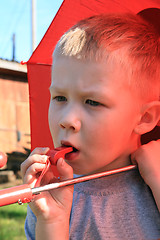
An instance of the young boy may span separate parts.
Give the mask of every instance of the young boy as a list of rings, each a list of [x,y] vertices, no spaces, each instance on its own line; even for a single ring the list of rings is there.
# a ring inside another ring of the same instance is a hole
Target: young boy
[[[160,68],[160,46],[158,37],[151,26],[139,17],[131,14],[113,14],[95,16],[81,21],[62,36],[56,47],[53,55],[52,82],[50,87],[51,97],[49,111],[49,125],[55,147],[64,146],[74,146],[74,152],[68,154],[65,160],[60,158],[57,163],[57,167],[61,180],[72,178],[73,174],[84,175],[110,170],[126,166],[136,161],[139,169],[79,184],[42,193],[34,198],[29,205],[25,227],[27,239],[40,239],[53,240],[72,239],[76,240],[125,239],[143,240],[160,238],[160,215],[158,208],[160,209],[160,179],[159,142],[152,142],[141,147],[140,140],[141,135],[152,130],[158,122],[160,117],[159,86]],[[49,148],[36,148],[21,166],[24,183],[34,186],[40,173],[44,168],[47,158],[46,154]],[[43,184],[47,184],[53,181],[54,177],[52,171],[48,171],[43,180]]]

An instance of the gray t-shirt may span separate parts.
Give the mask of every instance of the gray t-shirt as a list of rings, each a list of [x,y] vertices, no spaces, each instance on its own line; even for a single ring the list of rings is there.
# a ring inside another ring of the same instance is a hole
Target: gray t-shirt
[[[136,169],[128,172],[118,174],[82,183],[76,184],[74,188],[73,206],[72,207],[70,223],[70,240],[109,240],[107,239],[116,240],[149,240],[160,239],[160,215],[150,190],[143,180]],[[26,235],[28,240],[35,240],[35,230],[36,218],[29,207],[28,210],[25,226]]]

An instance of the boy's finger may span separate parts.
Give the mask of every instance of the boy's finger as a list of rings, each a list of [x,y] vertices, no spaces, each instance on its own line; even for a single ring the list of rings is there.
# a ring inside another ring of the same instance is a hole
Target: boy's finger
[[[29,156],[21,165],[21,172],[23,177],[25,175],[27,170],[32,164],[36,163],[40,163],[45,164],[47,162],[48,158],[48,156],[44,155],[40,155],[34,154],[36,155]]]
[[[27,169],[26,173],[23,177],[24,184],[25,183],[29,183],[28,180],[28,176],[33,176],[33,178],[38,178],[36,177],[37,173],[41,172],[45,167],[45,164],[39,163],[35,163],[33,164]]]
[[[24,176],[26,172],[28,167],[33,163],[36,162],[40,162],[45,163],[47,160],[47,156],[39,156],[37,155],[42,155],[46,154],[49,150],[50,149],[47,147],[42,148],[38,147],[36,148],[31,152],[29,156],[21,165],[21,170],[22,176]]]
[[[61,180],[65,180],[73,178],[73,171],[72,167],[67,164],[64,160],[65,159],[61,158],[57,161],[57,169],[59,173],[60,177]]]
[[[42,155],[46,154],[49,150],[49,147],[42,147],[44,148],[40,147],[35,148],[31,153],[30,156],[35,155],[33,154],[38,154]]]

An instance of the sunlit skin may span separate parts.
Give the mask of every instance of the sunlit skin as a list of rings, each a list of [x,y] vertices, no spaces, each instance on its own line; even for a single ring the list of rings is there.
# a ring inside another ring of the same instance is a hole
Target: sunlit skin
[[[136,101],[137,95],[130,88],[127,83],[126,74],[122,69],[122,67],[115,64],[109,64],[105,62],[83,61],[70,57],[59,56],[54,58],[52,72],[52,82],[50,88],[51,98],[49,110],[49,121],[50,129],[55,147],[59,147],[65,142],[80,150],[66,162],[73,168],[75,174],[87,174],[121,167],[130,164],[129,154],[136,150],[139,144],[139,135],[134,132],[135,127],[139,121],[141,114],[141,105]]]

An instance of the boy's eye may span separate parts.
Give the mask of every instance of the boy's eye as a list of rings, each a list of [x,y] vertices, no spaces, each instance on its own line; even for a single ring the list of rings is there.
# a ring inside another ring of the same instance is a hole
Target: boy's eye
[[[62,96],[58,96],[54,97],[55,100],[59,102],[62,102],[67,101],[66,97]]]
[[[100,106],[102,104],[96,101],[90,100],[92,99],[87,99],[86,102],[86,104],[88,104],[95,107],[96,106]]]

